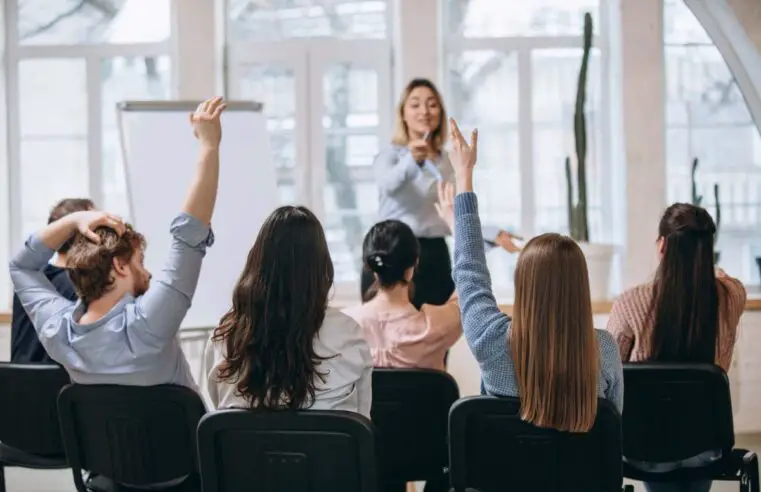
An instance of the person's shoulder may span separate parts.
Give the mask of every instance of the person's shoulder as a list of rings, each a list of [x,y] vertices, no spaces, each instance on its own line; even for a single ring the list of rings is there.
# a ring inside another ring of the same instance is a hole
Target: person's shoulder
[[[328,308],[325,313],[325,315],[321,329],[321,333],[326,332],[334,333],[335,332],[344,334],[361,333],[361,328],[355,318],[340,310],[335,308]]]
[[[361,321],[367,314],[367,308],[365,304],[358,304],[351,306],[347,307],[340,310],[340,313],[350,317],[358,323],[361,323]],[[328,314],[326,311],[326,319]]]
[[[614,337],[609,331],[602,329],[595,329],[595,332],[598,346],[601,356],[605,359],[613,357],[620,357],[618,347]]]
[[[77,300],[76,290],[69,277],[66,269],[57,267],[53,265],[47,265],[43,272],[57,290],[59,294],[73,301]]]

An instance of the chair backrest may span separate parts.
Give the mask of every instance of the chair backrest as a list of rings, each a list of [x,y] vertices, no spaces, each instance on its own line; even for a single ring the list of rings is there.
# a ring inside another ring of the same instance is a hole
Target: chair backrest
[[[120,484],[143,485],[167,482],[180,477],[192,475],[198,471],[196,455],[196,431],[199,420],[205,412],[204,404],[197,393],[188,388],[172,385],[143,387],[108,385],[68,385],[60,392],[58,406],[62,435],[69,462],[75,472],[82,469],[105,476]]]
[[[712,364],[652,363],[624,364],[623,454],[629,460],[660,462],[676,461],[691,457],[709,450],[730,450],[734,445],[734,432],[729,383],[726,375],[722,369]]]
[[[28,453],[43,456],[63,456],[64,452],[59,425],[57,410],[57,398],[61,388],[70,383],[70,378],[64,369],[57,365],[40,365],[0,363],[0,442]]]
[[[308,410],[275,412],[237,409],[215,412],[205,416],[198,426],[198,446],[203,492],[375,492],[377,487],[373,427],[369,420],[354,412]]]
[[[539,428],[520,419],[520,400],[516,398],[482,396],[462,399],[453,405],[450,414],[450,480],[456,492],[462,492],[471,487],[482,492],[509,491],[582,491],[587,492],[620,491],[623,483],[621,447],[621,419],[613,405],[599,398],[596,421],[592,429],[586,433],[568,433],[546,428]]]
[[[440,474],[448,464],[447,432],[449,411],[452,405],[459,397],[459,390],[456,382],[449,374],[441,371],[422,369],[388,369],[376,368],[373,372],[372,386],[373,396],[371,417],[377,431],[380,472],[383,480],[392,482],[421,481]]]

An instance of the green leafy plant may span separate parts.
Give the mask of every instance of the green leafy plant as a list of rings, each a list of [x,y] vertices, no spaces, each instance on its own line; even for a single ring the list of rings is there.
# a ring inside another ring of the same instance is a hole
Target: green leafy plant
[[[574,129],[576,160],[576,174],[575,178],[577,193],[574,197],[574,179],[570,156],[565,158],[565,169],[567,185],[567,201],[569,228],[571,237],[578,242],[589,242],[588,207],[587,197],[586,178],[587,134],[585,115],[586,91],[589,58],[592,44],[593,28],[592,18],[589,13],[585,13],[584,18],[583,43],[583,53],[581,66],[579,71],[574,116]]]

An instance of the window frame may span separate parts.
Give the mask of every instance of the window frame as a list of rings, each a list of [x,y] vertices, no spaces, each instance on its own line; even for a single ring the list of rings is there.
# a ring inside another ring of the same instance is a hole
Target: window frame
[[[395,99],[393,60],[394,41],[393,36],[394,23],[393,19],[398,6],[393,0],[387,0],[386,9],[387,34],[385,38],[357,39],[344,39],[328,37],[294,38],[271,41],[232,40],[225,37],[225,59],[224,84],[230,97],[238,97],[238,87],[242,66],[255,63],[273,63],[292,70],[295,78],[296,104],[294,140],[296,151],[296,162],[294,168],[276,168],[277,180],[286,179],[294,183],[299,203],[309,207],[325,225],[326,219],[324,189],[327,184],[325,131],[322,125],[323,92],[322,85],[325,69],[334,63],[350,63],[359,68],[368,68],[377,72],[378,102],[378,135],[380,148],[390,141],[394,123],[393,118]],[[339,303],[351,302],[359,297],[359,275],[355,281],[337,281],[334,286],[333,301]],[[367,166],[348,170],[353,182],[365,182],[373,179],[372,169]],[[222,9],[226,27],[229,22],[226,1],[222,1]]]
[[[22,236],[21,165],[21,150],[19,84],[19,66],[22,61],[30,59],[70,59],[85,60],[88,122],[87,127],[88,171],[89,197],[97,204],[103,203],[102,162],[102,97],[101,62],[106,59],[118,57],[169,57],[171,62],[173,53],[172,47],[173,25],[168,40],[156,43],[111,44],[104,43],[55,45],[21,45],[18,38],[18,3],[14,0],[5,3],[5,42],[6,68],[4,76],[6,85],[8,177],[9,187],[9,238],[10,252],[19,248],[24,240]],[[170,92],[174,92],[175,83],[171,83]],[[172,1],[170,9],[175,8]]]
[[[534,174],[534,156],[532,70],[532,52],[551,49],[578,49],[582,47],[581,36],[560,35],[562,36],[515,36],[480,38],[474,37],[453,37],[444,39],[441,45],[441,77],[445,101],[449,97],[445,58],[454,54],[469,51],[497,51],[505,54],[516,53],[518,68],[518,134],[520,187],[521,191],[520,232],[527,237],[532,237],[535,233],[536,208]],[[593,37],[592,47],[599,50],[601,86],[600,104],[601,110],[602,151],[601,160],[605,163],[611,163],[611,153],[607,135],[610,131],[608,113],[604,108],[609,107],[609,51],[607,47],[605,22],[601,22],[601,29]],[[607,233],[600,242],[614,242],[612,207],[606,206],[612,202],[611,186],[601,186],[603,229]],[[604,164],[600,166],[602,172],[601,183],[611,183],[613,171],[610,164]],[[605,1],[601,1],[599,18],[605,19]]]

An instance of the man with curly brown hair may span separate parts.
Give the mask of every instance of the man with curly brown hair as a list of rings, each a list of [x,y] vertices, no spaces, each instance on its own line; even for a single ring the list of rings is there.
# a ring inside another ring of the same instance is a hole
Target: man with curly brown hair
[[[65,216],[29,238],[24,247],[10,262],[10,271],[15,291],[30,317],[42,344],[52,359],[62,365],[76,384],[115,384],[145,386],[172,383],[198,390],[176,336],[193,298],[206,248],[214,243],[210,223],[217,194],[221,132],[220,116],[226,107],[221,97],[204,101],[190,117],[192,129],[200,144],[200,153],[195,174],[181,211],[171,223],[172,245],[163,270],[154,282],[143,264],[145,239],[115,216],[95,211],[80,211]],[[54,252],[73,237],[73,243],[68,253],[66,266],[79,298],[75,303],[60,295],[42,271]]]
[[[13,300],[11,330],[11,362],[15,363],[38,364],[49,364],[54,362],[49,356],[40,342],[34,327],[19,298],[14,293]],[[77,301],[77,294],[68,276],[65,268],[68,252],[72,244],[71,239],[57,249],[55,259],[44,267],[43,273],[62,296],[72,301]],[[88,198],[67,198],[61,200],[51,209],[47,223],[50,224],[74,212],[91,210],[95,209],[95,204]]]

